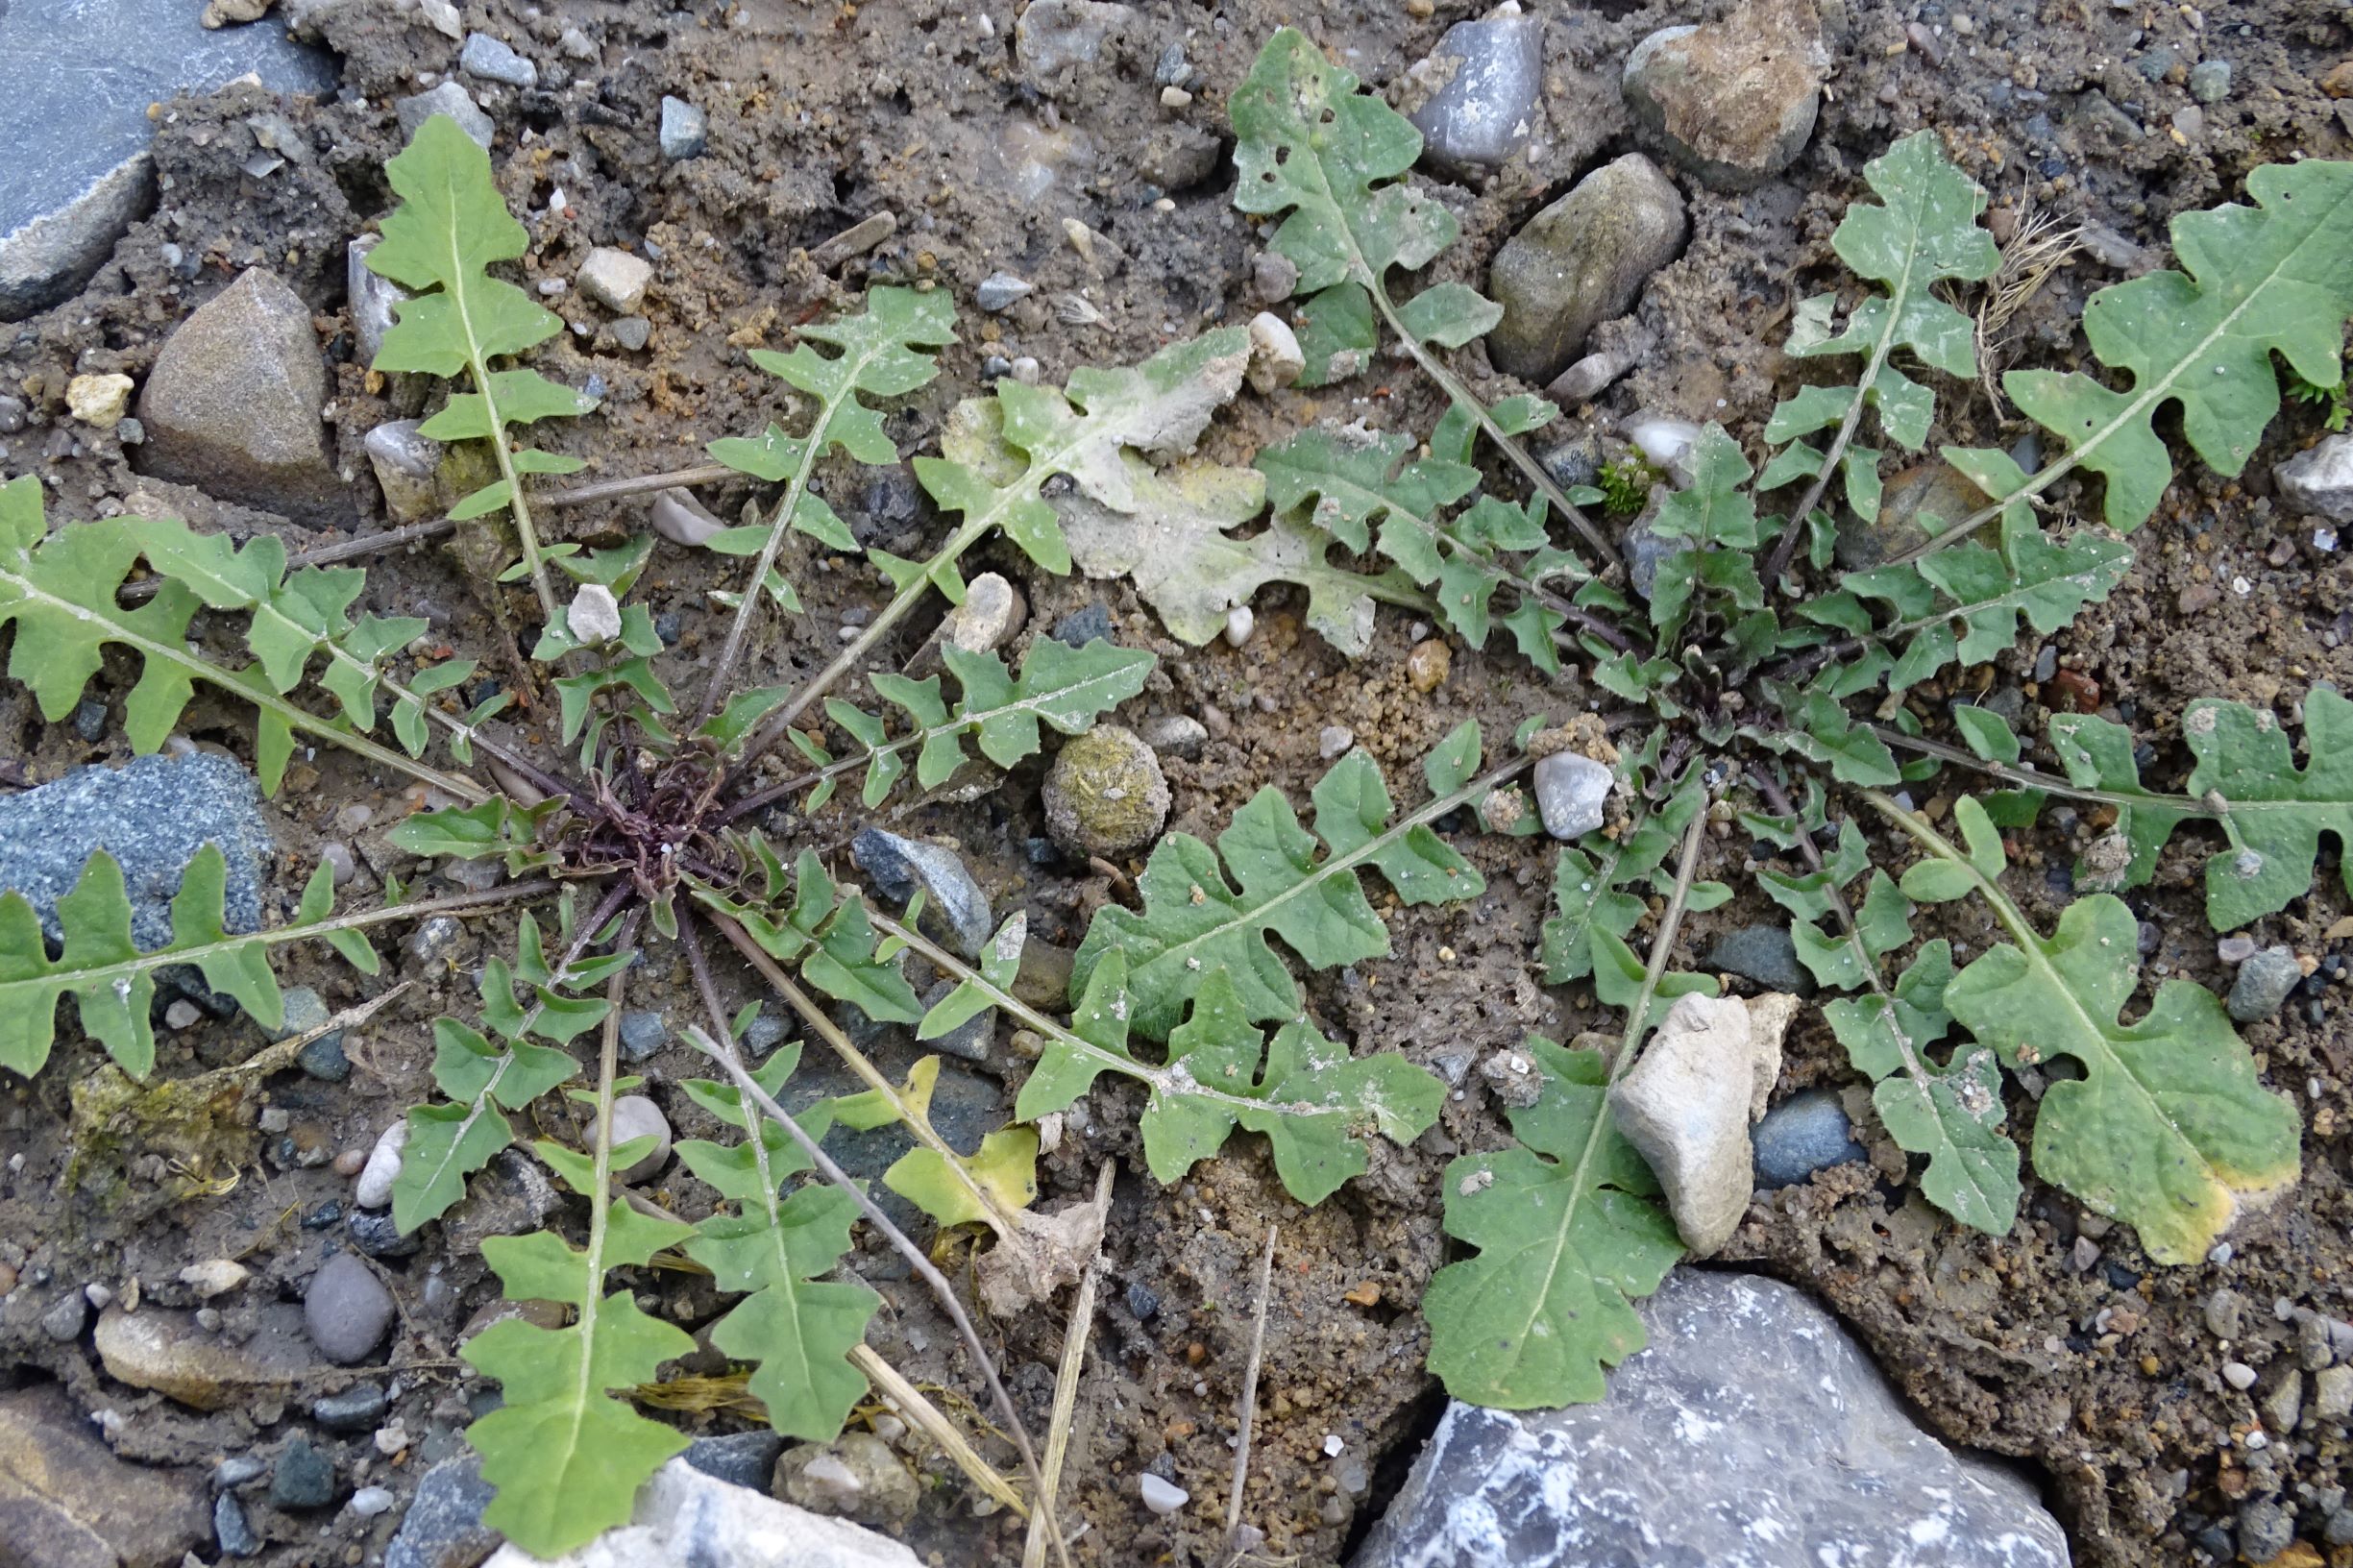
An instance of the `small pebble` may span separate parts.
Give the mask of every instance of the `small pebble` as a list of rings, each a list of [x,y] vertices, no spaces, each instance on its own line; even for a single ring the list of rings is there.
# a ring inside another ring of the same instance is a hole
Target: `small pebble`
[[[2225,965],[2235,967],[2243,964],[2259,950],[2254,938],[2242,934],[2220,938],[2217,944],[2217,960]]]
[[[305,1326],[314,1345],[330,1361],[347,1365],[363,1360],[375,1352],[392,1324],[396,1307],[390,1293],[369,1266],[352,1254],[340,1253],[329,1259],[313,1276],[305,1293]]]
[[[1002,271],[991,274],[974,289],[974,304],[985,312],[997,313],[1004,311],[1019,300],[1033,292],[1034,285],[1019,277]]]
[[[665,158],[674,161],[696,159],[703,154],[707,146],[707,119],[703,110],[675,97],[667,95],[661,100],[659,136],[661,150]]]
[[[375,1485],[359,1488],[347,1503],[348,1510],[361,1519],[372,1518],[389,1511],[396,1504],[395,1494],[384,1486]]]
[[[213,1526],[216,1540],[223,1554],[229,1556],[245,1557],[256,1556],[262,1550],[263,1541],[253,1530],[238,1500],[227,1491],[215,1499],[213,1510]]]
[[[1355,745],[1355,735],[1348,726],[1335,724],[1325,726],[1319,731],[1318,742],[1319,759],[1326,761],[1336,759]]]
[[[468,74],[479,79],[501,83],[524,88],[535,87],[538,83],[538,73],[535,65],[503,41],[485,34],[473,33],[466,38],[460,57],[460,66]]]
[[[1416,691],[1425,694],[1433,692],[1446,680],[1451,667],[1451,651],[1443,641],[1429,639],[1416,644],[1408,654],[1407,667],[1409,680]]]
[[[403,1154],[408,1136],[408,1127],[404,1118],[391,1123],[380,1137],[371,1153],[366,1156],[354,1195],[355,1204],[365,1209],[381,1208],[390,1203],[394,1185],[402,1171]]]
[[[1154,1514],[1165,1516],[1183,1507],[1189,1499],[1189,1491],[1146,1471],[1139,1479],[1140,1489],[1145,1507]]]
[[[1223,636],[1229,647],[1239,649],[1248,641],[1255,627],[1255,614],[1249,605],[1238,605],[1228,611]]]
[[[1556,751],[1539,760],[1532,773],[1539,812],[1549,835],[1559,841],[1570,841],[1599,830],[1605,824],[1606,804],[1616,780],[1610,767],[1574,751]],[[1425,644],[1442,649],[1443,644]]]
[[[672,1150],[672,1130],[666,1118],[652,1100],[641,1095],[625,1095],[613,1101],[612,1137],[615,1147],[636,1139],[650,1137],[655,1139],[652,1149],[618,1173],[619,1180],[632,1186],[656,1174],[669,1160]]]
[[[200,1299],[208,1299],[234,1289],[252,1276],[245,1265],[224,1257],[189,1265],[179,1271],[179,1281],[191,1287]]]
[[[2224,1362],[2220,1370],[2222,1378],[2234,1388],[2243,1391],[2250,1387],[2256,1380],[2257,1375],[2254,1369],[2243,1362],[2233,1360]]]
[[[172,1002],[165,1010],[164,1020],[167,1027],[177,1032],[194,1027],[201,1019],[203,1015],[195,1005],[182,997]]]

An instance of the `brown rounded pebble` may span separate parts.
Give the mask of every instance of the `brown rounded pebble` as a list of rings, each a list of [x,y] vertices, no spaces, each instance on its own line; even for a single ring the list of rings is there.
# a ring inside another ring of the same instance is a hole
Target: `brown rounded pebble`
[[[1409,654],[1407,662],[1409,677],[1417,692],[1427,694],[1434,690],[1445,681],[1450,671],[1451,659],[1450,649],[1443,641],[1429,639],[1415,645]]]
[[[0,1296],[5,1296],[15,1288],[18,1278],[17,1270],[10,1265],[0,1263]]]
[[[359,1149],[347,1149],[336,1156],[332,1167],[336,1175],[347,1178],[355,1177],[365,1165],[368,1156],[367,1151]]]

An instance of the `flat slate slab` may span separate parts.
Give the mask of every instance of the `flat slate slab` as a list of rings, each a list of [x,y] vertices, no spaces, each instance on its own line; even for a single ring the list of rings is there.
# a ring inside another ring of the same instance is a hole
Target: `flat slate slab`
[[[153,201],[148,106],[182,92],[212,90],[251,71],[271,90],[331,94],[339,81],[331,54],[293,42],[275,19],[208,32],[198,24],[201,7],[186,0],[7,0],[0,4],[0,140],[9,172],[0,182],[0,320],[17,320],[71,295],[105,259],[123,232]]]

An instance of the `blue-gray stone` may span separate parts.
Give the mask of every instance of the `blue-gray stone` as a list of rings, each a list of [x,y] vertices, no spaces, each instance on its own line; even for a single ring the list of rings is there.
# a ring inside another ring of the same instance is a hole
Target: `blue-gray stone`
[[[2292,948],[2276,944],[2260,950],[2241,965],[2226,1002],[2228,1013],[2237,1022],[2249,1023],[2267,1018],[2277,1013],[2303,978],[2302,968]]]
[[[2226,60],[2213,59],[2201,62],[2189,71],[2188,86],[2192,96],[2200,104],[2214,104],[2227,97],[2231,89],[2233,70],[2231,62]]]
[[[499,1547],[502,1536],[482,1524],[481,1514],[494,1496],[494,1488],[480,1478],[478,1457],[468,1454],[442,1460],[424,1476],[398,1531],[384,1552],[384,1568],[453,1568],[480,1562]]]
[[[1426,137],[1426,151],[1438,164],[1459,168],[1498,167],[1529,143],[1542,120],[1543,21],[1534,14],[1511,14],[1458,22],[1450,27],[1434,52],[1409,73],[1409,82],[1430,93],[1408,116]]]
[[[260,1477],[269,1469],[266,1462],[255,1456],[247,1455],[234,1457],[222,1460],[212,1474],[212,1483],[217,1490],[229,1490],[245,1484]]]
[[[310,1408],[312,1418],[327,1430],[345,1433],[372,1431],[380,1424],[389,1407],[388,1393],[380,1384],[362,1383],[343,1391],[323,1396],[313,1401]]]
[[[784,1041],[790,1030],[784,1019],[764,1010],[753,1017],[746,1030],[742,1042],[746,1054],[755,1059],[764,1056]]]
[[[306,1044],[297,1052],[297,1066],[308,1076],[321,1082],[341,1083],[350,1078],[351,1065],[342,1045],[342,1031],[337,1030]]]
[[[976,961],[993,930],[990,901],[955,852],[941,845],[910,840],[877,829],[861,830],[850,845],[853,861],[873,879],[878,892],[894,903],[906,904],[919,885],[929,895],[924,923],[936,926],[964,958]]]
[[[258,1555],[264,1543],[253,1530],[238,1500],[227,1491],[216,1498],[213,1509],[214,1534],[221,1550],[228,1556],[247,1557]]]
[[[772,1431],[753,1431],[719,1436],[707,1436],[693,1440],[683,1457],[689,1465],[717,1479],[751,1488],[764,1494],[769,1490],[774,1464],[783,1448],[783,1436]]]
[[[389,1260],[412,1256],[421,1247],[421,1237],[415,1232],[403,1235],[389,1210],[370,1210],[355,1208],[349,1213],[347,1230],[355,1247],[367,1256]]]
[[[482,33],[471,33],[465,39],[460,55],[461,69],[476,78],[526,88],[537,86],[538,73],[536,66],[502,40]]]
[[[623,1014],[619,1026],[619,1047],[624,1058],[632,1064],[643,1062],[669,1042],[672,1034],[665,1016],[657,1011],[629,1011]]]
[[[277,1461],[269,1496],[273,1506],[283,1508],[322,1507],[332,1500],[335,1484],[335,1469],[331,1458],[313,1448],[306,1436],[296,1433]]]
[[[1161,1298],[1150,1287],[1140,1281],[1133,1281],[1125,1288],[1125,1300],[1129,1311],[1140,1320],[1148,1320],[1158,1312]]]
[[[328,1259],[315,1273],[306,1290],[304,1306],[305,1328],[312,1343],[327,1360],[345,1366],[365,1360],[375,1352],[391,1326],[396,1311],[392,1296],[373,1270],[354,1255],[339,1253]]]
[[[1110,640],[1114,628],[1108,606],[1099,599],[1063,617],[1055,624],[1051,633],[1054,639],[1073,648],[1082,648],[1093,640]]]
[[[2002,1466],[1949,1449],[1919,1427],[1867,1355],[1832,1315],[1794,1287],[1753,1276],[1681,1268],[1638,1308],[1649,1342],[1610,1374],[1604,1400],[1556,1410],[1504,1411],[1452,1403],[1396,1499],[1355,1558],[1354,1568],[1446,1563],[1449,1568],[1582,1568],[1589,1564],[1700,1564],[1794,1568],[1796,1564],[1932,1562],[1943,1568],[2063,1568],[2070,1560],[2065,1533],[2027,1482]]]
[[[1811,975],[1799,961],[1789,930],[1779,926],[1755,925],[1737,929],[1718,937],[1702,957],[1703,968],[1735,974],[1771,991],[1807,996],[1815,989]]]
[[[1033,291],[1033,285],[1019,277],[1000,271],[990,275],[974,288],[974,303],[980,309],[993,313],[1001,312]]]
[[[1628,567],[1630,584],[1640,598],[1646,601],[1651,598],[1659,567],[1682,547],[1679,541],[1660,536],[1645,524],[1639,522],[1627,529],[1622,537],[1621,544]]]
[[[487,151],[494,134],[494,124],[463,86],[453,80],[446,80],[429,91],[397,99],[393,108],[404,140],[413,136],[418,129],[434,114],[444,114],[453,119],[465,134]]]
[[[103,847],[121,865],[133,913],[132,937],[141,951],[161,947],[171,941],[170,904],[185,869],[207,843],[218,844],[226,863],[225,925],[233,933],[252,932],[259,926],[261,884],[274,847],[259,809],[257,780],[238,764],[213,752],[148,755],[118,768],[96,766],[78,769],[53,783],[0,799],[0,887],[25,895],[52,942],[62,940],[55,906],[78,882],[89,856]]]
[[[84,741],[94,744],[103,738],[107,727],[108,710],[104,702],[86,698],[77,705],[72,721],[76,732]]]
[[[985,1008],[955,1028],[925,1041],[926,1048],[971,1062],[987,1062],[994,1044],[996,1033],[996,1011],[993,1008]],[[958,987],[954,981],[944,979],[921,996],[920,1003],[927,1013],[950,996]]]
[[[0,179],[0,321],[17,320],[68,297],[105,261],[120,235],[155,200],[149,105],[184,92],[207,93],[251,71],[272,91],[329,94],[337,81],[331,56],[292,42],[282,26],[272,24],[208,31],[198,24],[199,8],[181,0],[16,0],[0,10],[0,146],[8,149],[7,176]]]
[[[316,991],[307,987],[296,987],[283,993],[283,1023],[274,1038],[281,1040],[291,1039],[324,1025],[333,1014]],[[298,1051],[298,1063],[309,1076],[328,1082],[342,1082],[349,1077],[350,1066],[342,1047],[344,1031],[336,1029],[310,1041]]]
[[[700,108],[674,96],[666,96],[661,100],[659,140],[663,155],[674,162],[701,157],[707,146],[707,117]]]
[[[1852,1139],[1850,1122],[1835,1092],[1818,1090],[1802,1092],[1770,1111],[1752,1132],[1756,1186],[1770,1190],[1804,1182],[1816,1171],[1842,1164],[1867,1160],[1867,1152]]]

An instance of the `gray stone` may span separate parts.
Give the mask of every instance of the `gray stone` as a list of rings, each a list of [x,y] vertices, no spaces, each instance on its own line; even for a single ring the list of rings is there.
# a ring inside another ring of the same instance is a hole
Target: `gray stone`
[[[683,1457],[670,1460],[636,1493],[630,1524],[609,1531],[576,1551],[546,1563],[508,1544],[490,1558],[487,1568],[644,1568],[672,1564],[715,1568],[917,1568],[920,1560],[904,1545],[852,1524],[823,1516],[704,1474]],[[406,1563],[387,1557],[386,1568],[428,1568],[423,1562]],[[463,1568],[458,1562],[443,1558],[429,1568]]]
[[[1771,991],[1805,995],[1814,992],[1813,977],[1798,959],[1793,940],[1784,926],[1758,925],[1742,927],[1717,937],[1701,959],[1703,968],[1738,975]]]
[[[1750,0],[1720,21],[1700,27],[1675,26],[1651,34],[1629,56],[1623,78],[1623,96],[1636,122],[1679,163],[1715,189],[1746,189],[1788,167],[1802,151],[1817,119],[1823,72],[1828,62],[1813,0]]]
[[[38,1568],[112,1568],[117,1562],[141,1565],[176,1563],[206,1537],[208,1512],[204,1472],[195,1469],[135,1464],[115,1457],[97,1430],[54,1384],[42,1383],[0,1394],[0,1560]]]
[[[377,1384],[361,1383],[342,1391],[315,1398],[310,1407],[311,1417],[327,1430],[345,1433],[372,1431],[380,1425],[389,1407],[389,1399],[385,1388]]]
[[[2251,1500],[2243,1506],[2238,1515],[2236,1531],[2239,1555],[2249,1563],[2267,1563],[2284,1553],[2293,1541],[2295,1533],[2294,1519],[2278,1500],[2266,1497]]]
[[[467,1194],[444,1215],[441,1223],[444,1242],[453,1255],[465,1256],[478,1250],[481,1240],[489,1237],[522,1235],[542,1227],[560,1200],[539,1164],[512,1148],[500,1152],[467,1187]]]
[[[1488,355],[1497,368],[1536,384],[1548,383],[1574,360],[1594,326],[1627,312],[1650,276],[1675,257],[1688,232],[1681,194],[1649,159],[1632,152],[1597,170],[1540,211],[1501,248],[1490,269],[1489,293],[1503,308],[1502,318],[1487,339]]]
[[[672,1034],[665,1016],[660,1011],[627,1011],[622,1015],[619,1027],[619,1046],[622,1057],[633,1064],[642,1062],[669,1042]]]
[[[236,763],[214,752],[137,757],[120,769],[86,766],[46,786],[0,798],[0,885],[28,898],[51,942],[62,940],[55,906],[80,879],[88,857],[103,847],[120,863],[132,908],[132,939],[143,951],[164,946],[171,939],[170,906],[185,869],[207,843],[217,844],[226,859],[225,925],[232,932],[252,932],[260,923],[261,887],[273,851],[255,779]]]
[[[644,1138],[652,1138],[654,1143],[645,1154],[616,1172],[619,1180],[631,1186],[656,1175],[672,1156],[672,1129],[655,1102],[644,1096],[631,1094],[619,1097],[613,1103],[611,1129],[614,1147]]]
[[[538,68],[504,41],[483,33],[472,33],[466,37],[460,53],[460,65],[467,75],[526,89],[538,86]]]
[[[1030,0],[1016,24],[1016,55],[1022,73],[1033,78],[1051,75],[1070,65],[1095,62],[1110,32],[1127,19],[1129,8],[1100,0]]]
[[[185,0],[19,0],[0,12],[0,145],[8,149],[7,175],[0,178],[0,321],[18,320],[71,296],[106,260],[125,230],[155,203],[149,107],[184,92],[206,93],[252,71],[269,91],[331,94],[338,76],[331,55],[294,43],[276,26],[206,31]]]
[[[773,1466],[785,1444],[782,1436],[772,1430],[765,1429],[719,1436],[697,1437],[681,1457],[688,1465],[718,1480],[765,1491],[772,1477]]]
[[[495,129],[493,121],[460,84],[453,80],[446,80],[429,91],[396,100],[394,108],[404,139],[413,137],[417,130],[435,113],[450,116],[468,136],[486,151],[490,148]]]
[[[421,1249],[422,1237],[418,1232],[402,1233],[392,1213],[381,1210],[355,1209],[345,1220],[347,1232],[354,1245],[367,1257],[391,1260],[411,1256]]]
[[[1867,1152],[1852,1139],[1851,1125],[1836,1093],[1818,1089],[1801,1093],[1769,1112],[1752,1132],[1756,1187],[1774,1189],[1806,1181],[1815,1172],[1837,1164],[1867,1160]]]
[[[905,905],[919,886],[927,894],[925,926],[937,925],[941,935],[967,960],[977,960],[994,930],[991,901],[955,851],[944,845],[908,839],[871,827],[861,831],[851,842],[853,863],[872,877],[877,891],[893,903]]]
[[[80,1290],[73,1289],[61,1296],[40,1318],[40,1328],[49,1338],[61,1342],[70,1342],[79,1338],[87,1321],[89,1304]]]
[[[381,1343],[396,1314],[393,1297],[370,1267],[354,1255],[339,1253],[328,1260],[313,1276],[305,1293],[304,1317],[306,1330],[321,1356],[338,1364],[354,1364],[369,1358]]]
[[[1035,286],[1019,277],[1000,271],[990,275],[977,285],[974,292],[974,303],[982,310],[993,313],[1001,312],[1022,298],[1033,292]]]
[[[1429,94],[1407,116],[1425,136],[1425,153],[1442,167],[1456,169],[1498,167],[1530,143],[1542,123],[1543,21],[1534,14],[1511,13],[1458,22],[1449,28],[1433,53],[1408,71],[1409,87]]]
[[[642,351],[650,340],[650,325],[643,316],[625,315],[609,324],[609,331],[615,342],[625,351],[633,353]]]
[[[784,1452],[775,1465],[772,1490],[786,1500],[820,1513],[848,1516],[872,1524],[898,1524],[912,1515],[919,1499],[919,1485],[906,1466],[883,1440],[868,1432],[849,1431],[826,1445],[805,1444]]]
[[[1547,832],[1556,840],[1571,841],[1600,829],[1605,823],[1606,802],[1615,783],[1614,772],[1605,764],[1572,751],[1557,751],[1539,760],[1534,767],[1532,779],[1539,811]]]
[[[2267,1019],[2276,1014],[2305,976],[2293,949],[2282,944],[2261,949],[2241,965],[2225,1004],[2231,1017],[2242,1024]]]
[[[701,158],[707,147],[707,118],[704,110],[676,97],[665,95],[660,104],[659,141],[663,156],[674,162]]]
[[[2228,97],[2231,89],[2233,71],[2232,63],[2226,60],[2213,59],[2201,62],[2190,70],[2188,77],[2189,92],[2200,104],[2211,105]]]
[[[334,1499],[335,1468],[332,1459],[313,1447],[305,1435],[297,1432],[278,1459],[273,1472],[270,1500],[274,1507],[302,1508],[324,1507]]]
[[[1656,1174],[1682,1239],[1696,1256],[1705,1257],[1720,1249],[1740,1222],[1754,1186],[1749,1131],[1752,1099],[1752,1033],[1746,1005],[1739,1000],[1689,995],[1679,998],[1631,1068],[1608,1092],[1614,1123]]]
[[[386,509],[396,523],[415,522],[436,515],[442,510],[438,478],[444,449],[442,443],[421,434],[422,420],[394,420],[373,428],[362,443],[386,502]]]
[[[976,1063],[988,1061],[994,1045],[996,1031],[996,1011],[986,1007],[951,1030],[924,1041],[924,1048]],[[954,992],[958,984],[952,980],[944,979],[921,995],[920,1004],[927,1013]]]
[[[495,1495],[493,1487],[480,1478],[478,1457],[468,1453],[442,1460],[426,1473],[384,1555],[384,1568],[474,1568],[501,1545],[501,1536],[481,1523],[481,1514]]]
[[[141,391],[137,411],[148,434],[137,464],[141,472],[199,488],[220,499],[261,507],[313,525],[346,522],[353,516],[350,497],[327,458],[319,414],[328,393],[325,367],[306,304],[274,274],[253,267],[181,324],[166,341]]]
[[[1081,648],[1097,639],[1108,640],[1113,636],[1113,625],[1109,607],[1097,599],[1058,620],[1051,632],[1054,639],[1073,648]]]
[[[371,365],[381,347],[383,336],[396,321],[393,306],[410,298],[404,288],[368,269],[365,258],[380,241],[380,235],[364,235],[347,244],[346,270],[347,301],[361,365]]]
[[[753,1059],[764,1056],[783,1041],[791,1029],[783,1018],[764,1011],[753,1018],[746,1030],[742,1041],[745,1052]]]
[[[238,1500],[232,1494],[224,1493],[215,1499],[213,1509],[213,1529],[216,1541],[225,1556],[245,1557],[257,1556],[265,1544],[252,1528]]]
[[[1518,1414],[1453,1403],[1393,1504],[1354,1560],[1354,1568],[1585,1568],[1585,1564],[1783,1568],[1837,1562],[1934,1564],[1938,1568],[2063,1568],[2071,1560],[2064,1533],[2025,1481],[2003,1467],[1950,1449],[1919,1429],[1866,1354],[1830,1314],[1795,1288],[1754,1276],[1682,1268],[1639,1308],[1649,1344],[1611,1373],[1603,1402]]]
[[[269,1467],[266,1461],[255,1456],[243,1455],[224,1459],[212,1472],[212,1484],[216,1490],[232,1490],[249,1483],[265,1474]]]
[[[2281,500],[2295,510],[2342,523],[2353,523],[2353,432],[2331,435],[2273,469],[2273,476]]]
[[[287,1040],[325,1025],[332,1016],[332,1011],[314,989],[307,987],[289,988],[282,995],[283,1017],[282,1026],[272,1035],[275,1040]],[[339,1051],[343,1031],[338,1029],[320,1037],[319,1041],[332,1041]]]
[[[1188,121],[1164,121],[1152,125],[1137,153],[1137,171],[1145,181],[1167,191],[1189,190],[1206,182],[1216,173],[1223,160],[1223,144],[1216,135]]]
[[[1628,527],[1622,535],[1621,546],[1628,563],[1629,582],[1640,598],[1647,601],[1651,597],[1660,566],[1682,548],[1680,541],[1659,535],[1648,526],[1647,517]]]

